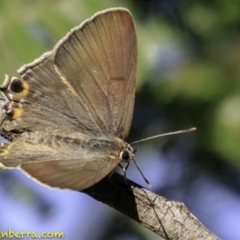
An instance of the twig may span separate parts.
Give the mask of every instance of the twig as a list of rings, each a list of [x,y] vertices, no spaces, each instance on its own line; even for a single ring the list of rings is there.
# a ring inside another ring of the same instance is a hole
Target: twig
[[[165,198],[155,194],[147,190],[146,189],[130,180],[128,180],[128,184],[127,186],[123,178],[119,173],[114,173],[111,177],[111,179],[108,177],[91,187],[82,192],[85,193],[97,200],[102,202],[114,208],[120,212],[126,215],[152,231],[166,239],[173,240],[179,239],[180,240],[198,240],[202,239],[207,240],[215,240],[219,239],[204,226],[200,222],[187,208],[182,202],[169,201]]]

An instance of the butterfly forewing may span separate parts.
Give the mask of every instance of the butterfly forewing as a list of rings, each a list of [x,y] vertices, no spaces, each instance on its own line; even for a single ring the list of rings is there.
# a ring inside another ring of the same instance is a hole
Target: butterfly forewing
[[[30,64],[23,66],[19,71],[21,79],[7,76],[1,89],[6,98],[6,102],[1,101],[2,110],[0,132],[13,142],[0,145],[0,161],[6,168],[19,167],[41,182],[54,187],[77,189],[81,190],[92,185],[100,180],[114,169],[120,161],[120,151],[127,145],[119,138],[125,138],[128,134],[132,117],[135,92],[136,68],[136,34],[131,14],[125,9],[118,8],[100,12],[74,29],[56,45],[52,52],[46,53],[41,57]]]
[[[71,84],[74,90],[80,96],[84,104],[91,113],[92,116],[105,134],[109,134],[116,135],[123,139],[127,136],[130,128],[132,117],[135,92],[136,70],[136,35],[132,18],[129,12],[121,10],[117,11],[107,11],[96,15],[91,19],[87,21],[79,28],[73,29],[71,33],[64,39],[56,50],[55,61],[57,69],[63,80]]]

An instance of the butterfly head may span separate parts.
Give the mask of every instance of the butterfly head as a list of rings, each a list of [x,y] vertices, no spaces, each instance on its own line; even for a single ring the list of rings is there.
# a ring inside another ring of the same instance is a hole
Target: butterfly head
[[[134,149],[130,144],[126,144],[123,148],[121,152],[120,153],[120,158],[122,162],[127,162],[127,166],[124,168],[122,168],[121,164],[119,164],[120,166],[124,171],[124,176],[126,179],[126,170],[127,170],[131,160],[133,161],[136,166],[138,170],[149,187],[151,187],[151,184],[144,175],[143,173],[137,164],[134,158],[135,154],[137,150],[138,149]]]
[[[127,162],[128,162],[133,159],[137,150],[138,149],[131,148],[133,147],[129,144],[127,144],[122,150],[120,154],[120,159],[122,159],[122,161]]]

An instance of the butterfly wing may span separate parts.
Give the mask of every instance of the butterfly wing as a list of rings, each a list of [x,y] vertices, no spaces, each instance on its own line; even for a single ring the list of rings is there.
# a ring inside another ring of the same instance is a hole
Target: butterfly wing
[[[106,11],[96,15],[85,22],[81,26],[74,29],[60,42],[55,51],[55,63],[56,69],[63,80],[72,86],[77,95],[80,95],[82,100],[98,123],[98,124],[105,134],[115,135],[124,140],[128,135],[132,119],[135,93],[137,45],[136,42],[136,35],[132,17],[128,11],[117,10],[115,11]]]
[[[119,146],[112,156],[109,148],[101,152],[93,153],[94,149],[86,149],[80,144],[74,155],[72,151],[72,144],[62,143],[56,140],[59,134],[73,136],[75,131],[81,133],[80,139],[87,139],[91,137],[106,137],[113,134],[124,139],[128,134],[132,118],[135,90],[136,64],[136,36],[133,21],[130,13],[123,9],[112,9],[99,13],[73,30],[62,40],[57,44],[53,51],[45,54],[40,58],[20,69],[21,79],[6,77],[1,89],[7,100],[5,104],[1,103],[4,112],[1,116],[1,133],[14,141],[8,145],[3,144],[0,150],[0,162],[7,167],[20,167],[37,179],[51,186],[56,186],[62,188],[83,189],[93,184],[101,179],[114,169],[119,162]],[[45,136],[46,141],[42,140],[41,134]],[[51,152],[56,150],[58,154]],[[52,144],[49,150],[49,143]],[[65,153],[71,156],[67,157]]]
[[[7,168],[19,168],[23,170],[36,180],[52,187],[64,188],[68,188],[76,190],[82,190],[92,185],[108,174],[110,170],[119,163],[119,159],[117,156],[120,142],[113,139],[111,143],[104,140],[94,139],[87,138],[78,133],[74,133],[70,135],[56,135],[51,137],[46,133],[44,137],[42,133],[30,133],[24,132],[18,139],[18,141],[14,141],[10,144],[6,143],[1,143],[0,148],[0,156],[2,165]],[[30,140],[34,135],[34,141]]]

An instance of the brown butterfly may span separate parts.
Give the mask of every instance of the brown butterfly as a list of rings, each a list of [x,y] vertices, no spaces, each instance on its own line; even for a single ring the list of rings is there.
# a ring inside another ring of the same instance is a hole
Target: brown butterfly
[[[121,161],[127,162],[127,166],[123,169],[126,176],[126,170],[131,160],[133,160],[147,184],[151,186],[137,165],[134,159],[134,149],[123,140],[128,136],[132,119],[135,95],[137,46],[135,27],[131,13],[125,8],[113,8],[98,13],[75,28],[56,44],[53,50],[44,54],[33,62],[22,67],[18,71],[22,78],[6,76],[3,84],[0,89],[5,98],[0,98],[0,134],[7,138],[11,143],[0,143],[0,162],[4,168],[19,168],[36,180],[51,187],[66,188],[77,190],[82,190],[96,183],[114,170]],[[193,131],[195,127],[185,130],[162,134],[135,142],[139,142],[158,137]]]
[[[49,186],[54,187],[82,190],[96,183],[113,171],[121,161],[129,161],[134,155],[133,149],[124,140],[128,135],[132,119],[135,94],[137,47],[135,27],[131,13],[127,9],[119,8],[112,8],[98,13],[69,32],[51,51],[44,54],[33,62],[24,66],[18,70],[20,78],[6,76],[4,83],[0,88],[4,96],[1,100],[0,133],[8,139],[11,143],[0,143],[0,161],[5,168],[17,168],[21,169],[35,179]]]

